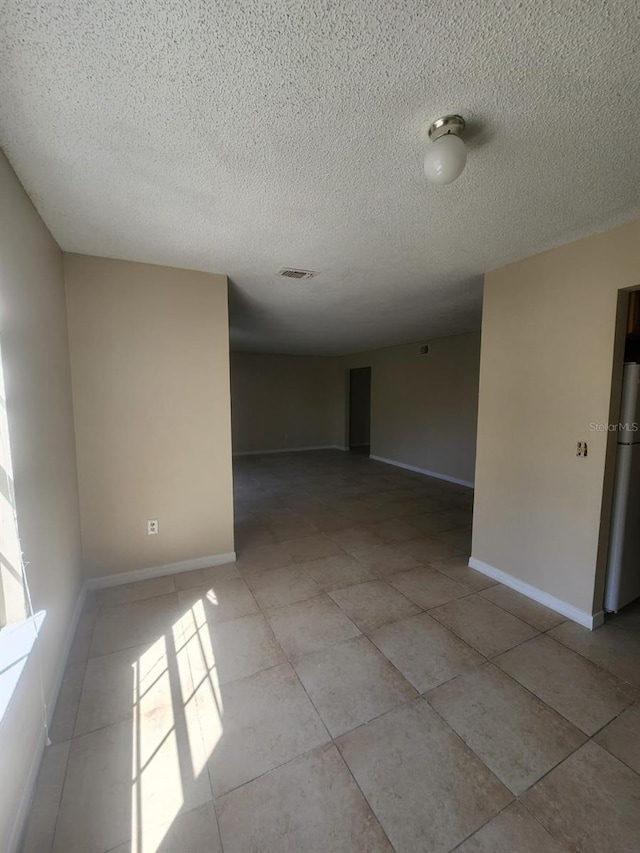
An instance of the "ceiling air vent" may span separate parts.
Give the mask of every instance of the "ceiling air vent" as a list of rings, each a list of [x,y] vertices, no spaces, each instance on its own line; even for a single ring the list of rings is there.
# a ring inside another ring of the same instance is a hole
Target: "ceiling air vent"
[[[306,270],[291,268],[283,268],[278,271],[277,275],[283,277],[299,280],[304,280],[309,279],[317,275],[317,272]]]

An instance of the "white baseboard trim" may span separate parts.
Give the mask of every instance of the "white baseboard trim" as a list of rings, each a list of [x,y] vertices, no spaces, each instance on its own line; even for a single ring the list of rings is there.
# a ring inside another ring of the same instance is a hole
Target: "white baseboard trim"
[[[290,447],[274,449],[269,449],[253,451],[245,451],[233,452],[232,456],[244,456],[273,454],[277,454],[293,452],[299,452],[334,449],[341,450],[348,450],[348,448],[336,445],[321,445],[319,446],[312,446]]]
[[[474,488],[474,483],[440,473],[432,471],[408,464],[375,455],[370,455],[370,459],[428,476],[470,488]]]
[[[86,583],[83,583],[76,600],[69,627],[61,653],[56,671],[54,682],[47,707],[47,724],[50,725],[58,698],[72,645],[78,624],[84,607],[86,596]]]
[[[46,745],[45,727],[41,727],[35,746],[32,759],[22,793],[14,819],[13,827],[9,841],[7,853],[17,853],[22,843],[29,813],[33,800],[36,784]],[[53,716],[64,676],[71,647],[83,608],[86,596],[86,588],[84,583],[78,594],[63,645],[60,652],[51,691],[46,706],[46,716],[47,726],[51,725]]]
[[[604,611],[593,614],[583,611],[568,603],[484,562],[471,556],[468,563],[470,567],[526,596],[544,606],[591,630],[604,624]]]
[[[85,585],[87,590],[96,590],[165,576],[235,562],[237,557],[235,552],[200,557],[184,561],[134,570],[127,572],[101,576],[87,579]]]
[[[27,821],[34,797],[36,784],[46,745],[44,728],[42,727],[39,733],[32,760],[27,777],[14,819],[13,827],[8,844],[7,853],[18,853],[23,843],[27,825]]]

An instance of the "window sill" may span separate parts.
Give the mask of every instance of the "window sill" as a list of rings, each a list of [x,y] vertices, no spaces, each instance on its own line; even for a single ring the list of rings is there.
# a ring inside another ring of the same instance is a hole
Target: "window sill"
[[[40,611],[31,617],[3,627],[0,631],[0,723],[3,718],[19,683],[20,678],[35,644],[37,636],[46,615],[46,611]]]

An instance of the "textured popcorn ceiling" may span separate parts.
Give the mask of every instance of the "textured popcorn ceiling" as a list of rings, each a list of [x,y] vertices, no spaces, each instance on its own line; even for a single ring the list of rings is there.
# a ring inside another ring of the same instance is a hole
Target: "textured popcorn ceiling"
[[[232,339],[237,348],[294,352],[337,353],[466,331],[479,326],[483,271],[640,215],[640,5],[634,0],[525,0],[518,2],[331,0],[228,0],[6,0],[0,12],[0,143],[52,232],[64,250],[228,273],[231,279]],[[421,164],[429,121],[450,110],[462,113],[470,123],[468,167],[459,180],[446,188],[426,184]],[[274,277],[283,265],[320,271],[316,278],[301,282]]]

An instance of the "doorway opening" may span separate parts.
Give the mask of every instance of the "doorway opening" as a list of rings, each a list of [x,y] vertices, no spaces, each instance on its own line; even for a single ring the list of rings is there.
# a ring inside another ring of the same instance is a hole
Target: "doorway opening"
[[[353,368],[349,372],[349,414],[348,445],[351,452],[370,456],[370,418],[371,398],[371,367]]]
[[[620,292],[618,314],[618,330],[614,363],[614,379],[608,443],[607,476],[610,486],[610,520],[608,532],[608,548],[604,589],[604,609],[608,616],[607,622],[618,620],[622,625],[626,619],[637,620],[640,613],[640,529],[637,524],[640,513],[640,289]]]

